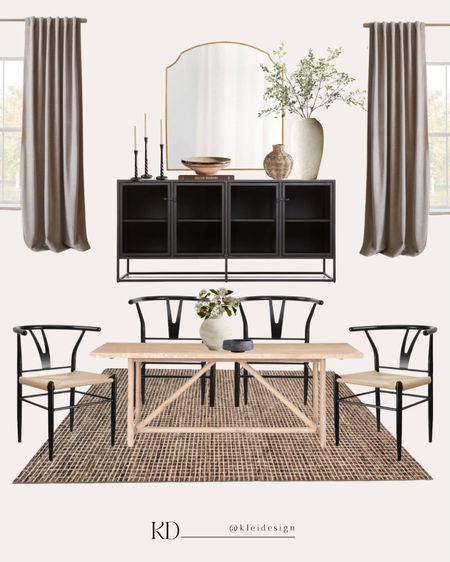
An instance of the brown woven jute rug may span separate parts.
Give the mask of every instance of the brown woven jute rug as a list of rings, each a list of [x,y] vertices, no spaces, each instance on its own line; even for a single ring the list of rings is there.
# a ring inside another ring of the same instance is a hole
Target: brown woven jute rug
[[[126,446],[126,396],[127,374],[125,369],[106,369],[105,374],[116,372],[118,383],[117,435],[115,447],[110,447],[110,422],[108,405],[101,405],[76,409],[74,432],[69,431],[68,416],[55,432],[54,461],[48,462],[47,445],[43,445],[15,480],[14,483],[92,483],[258,481],[324,481],[419,480],[431,479],[430,475],[404,450],[402,462],[396,462],[395,438],[383,427],[378,434],[375,427],[375,417],[364,407],[341,407],[341,443],[339,447],[334,446],[332,394],[332,373],[328,373],[327,388],[328,410],[327,414],[328,446],[322,449],[315,434],[138,434],[133,449]],[[199,385],[195,384],[152,422],[156,425],[220,426],[231,425],[255,426],[259,425],[290,426],[301,423],[285,406],[255,380],[250,380],[249,405],[233,406],[233,371],[217,371],[216,407],[201,406]],[[144,413],[154,409],[186,380],[166,378],[147,380]],[[311,415],[311,396],[303,407],[303,380],[268,379],[287,398]],[[153,374],[175,374],[174,370],[152,370]],[[341,393],[350,393],[349,389],[341,384]],[[176,374],[189,374],[189,370],[177,370]],[[271,374],[287,374],[282,371],[271,371]]]

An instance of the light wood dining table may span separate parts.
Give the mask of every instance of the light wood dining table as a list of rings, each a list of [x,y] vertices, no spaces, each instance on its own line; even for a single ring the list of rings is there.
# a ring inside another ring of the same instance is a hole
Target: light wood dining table
[[[363,354],[347,343],[256,343],[253,350],[240,353],[233,353],[225,350],[211,351],[202,343],[146,343],[113,342],[105,344],[91,352],[91,356],[115,359],[120,357],[128,360],[127,425],[127,445],[133,447],[136,433],[318,433],[321,447],[326,447],[326,360],[331,359],[349,359],[362,358]],[[285,427],[207,426],[152,426],[151,422],[218,362],[239,363],[259,383],[273,395],[301,421],[302,425]],[[142,417],[141,387],[141,365],[146,362],[158,364],[184,362],[205,363],[201,369],[194,371],[191,377],[153,411]],[[262,373],[253,367],[252,363],[274,364],[279,363],[312,363],[312,418],[309,417],[265,379]]]

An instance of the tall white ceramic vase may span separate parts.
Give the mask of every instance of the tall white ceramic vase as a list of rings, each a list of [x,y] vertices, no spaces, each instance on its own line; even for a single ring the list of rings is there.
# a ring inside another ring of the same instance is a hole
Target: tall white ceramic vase
[[[223,341],[226,339],[231,339],[232,333],[232,324],[228,317],[223,316],[219,318],[208,318],[203,321],[200,327],[200,336],[204,344],[211,350],[222,350],[223,346]]]
[[[291,179],[309,180],[313,180],[317,178],[323,153],[323,148],[324,138],[322,124],[314,118],[304,118],[294,122],[291,129],[291,151],[294,161],[293,170],[291,174]]]

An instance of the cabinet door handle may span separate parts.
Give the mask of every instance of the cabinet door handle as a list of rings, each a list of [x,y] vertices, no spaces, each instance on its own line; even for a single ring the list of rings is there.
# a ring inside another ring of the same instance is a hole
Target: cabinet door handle
[[[168,197],[164,197],[163,200],[166,201],[171,201],[172,199]]]
[[[281,202],[285,201],[283,202],[286,202],[290,201],[290,198],[280,198],[279,201]]]

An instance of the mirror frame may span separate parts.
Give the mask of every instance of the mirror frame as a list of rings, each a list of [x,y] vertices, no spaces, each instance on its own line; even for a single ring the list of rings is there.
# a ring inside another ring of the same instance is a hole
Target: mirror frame
[[[262,49],[251,44],[235,41],[213,41],[195,45],[180,52],[174,61],[166,67],[165,72],[165,149],[166,169],[169,171],[184,171],[188,172],[189,168],[173,168],[169,167],[169,163],[168,122],[168,72],[180,59],[186,53],[198,48],[210,45],[223,44],[228,44],[239,45],[252,48],[266,55],[273,64],[275,62],[270,53]],[[283,113],[281,116],[281,143],[285,144],[285,117]],[[227,170],[238,171],[260,171],[265,169],[261,164],[261,168],[227,168]]]

